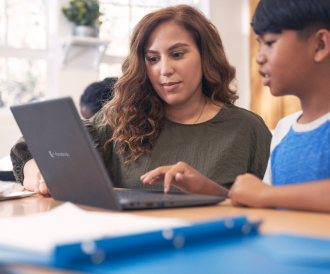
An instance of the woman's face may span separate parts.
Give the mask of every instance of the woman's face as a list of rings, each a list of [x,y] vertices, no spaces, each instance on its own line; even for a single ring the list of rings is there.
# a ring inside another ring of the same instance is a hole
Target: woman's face
[[[153,31],[149,37],[145,50],[145,58],[147,74],[156,92],[160,96],[167,106],[181,106],[189,104],[196,100],[200,100],[202,92],[202,69],[201,56],[198,48],[191,34],[184,28],[178,25],[174,21],[169,21],[161,24]]]

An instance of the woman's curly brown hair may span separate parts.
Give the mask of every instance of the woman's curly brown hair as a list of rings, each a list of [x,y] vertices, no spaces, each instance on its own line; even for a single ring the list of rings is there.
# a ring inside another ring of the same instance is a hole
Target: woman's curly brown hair
[[[123,75],[115,85],[114,98],[102,108],[107,121],[113,131],[113,136],[108,140],[107,144],[113,141],[118,146],[120,154],[126,157],[126,163],[133,163],[142,155],[150,152],[156,139],[160,134],[164,120],[164,102],[156,93],[147,75],[145,61],[145,47],[153,30],[162,23],[172,21],[183,27],[192,35],[201,54],[203,76],[202,81],[203,94],[211,98],[213,102],[219,101],[232,104],[238,99],[236,91],[229,86],[235,78],[235,68],[230,65],[226,57],[221,39],[215,26],[196,9],[186,5],[164,8],[146,15],[136,26],[131,37],[130,46],[130,51],[122,66]]]

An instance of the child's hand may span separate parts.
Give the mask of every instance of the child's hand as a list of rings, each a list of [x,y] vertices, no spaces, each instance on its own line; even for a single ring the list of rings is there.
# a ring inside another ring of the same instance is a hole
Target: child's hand
[[[234,206],[238,206],[263,207],[267,207],[266,200],[267,202],[266,195],[267,191],[271,190],[271,187],[262,182],[259,178],[251,174],[245,174],[237,177],[234,183],[229,192],[228,197],[232,199],[232,203]]]
[[[196,170],[187,164],[182,162],[178,162],[177,164],[170,166],[165,166],[159,167],[141,176],[140,178],[144,184],[154,184],[160,182],[164,182],[164,191],[165,193],[169,192],[171,184],[172,185],[185,192],[190,193],[196,193],[200,194],[226,196],[228,191],[214,182],[207,178]]]

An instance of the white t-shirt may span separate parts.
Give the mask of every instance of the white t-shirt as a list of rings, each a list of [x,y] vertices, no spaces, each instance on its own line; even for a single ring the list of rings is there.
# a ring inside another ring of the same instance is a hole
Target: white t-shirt
[[[302,111],[300,111],[281,119],[276,128],[272,139],[271,146],[270,156],[264,177],[263,182],[269,185],[281,185],[302,182],[313,181],[328,178],[329,174],[330,166],[327,165],[330,160],[330,144],[329,140],[330,124],[330,112],[308,124],[298,124],[297,121],[302,114]],[[275,170],[277,174],[272,174]]]

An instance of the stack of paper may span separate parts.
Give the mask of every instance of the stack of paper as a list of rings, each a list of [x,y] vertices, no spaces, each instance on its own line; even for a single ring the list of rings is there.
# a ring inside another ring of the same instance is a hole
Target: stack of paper
[[[6,182],[1,182],[0,180],[0,201],[12,199],[20,198],[32,195],[33,194],[35,194],[35,192],[32,192],[24,189],[24,188],[20,183]]]
[[[34,215],[5,218],[0,219],[0,225],[1,229],[0,238],[0,246],[42,253],[51,253],[57,245],[61,245],[79,242],[126,235],[160,230],[191,225],[188,222],[177,219],[148,217],[135,216],[130,214],[118,213],[105,213],[85,211],[68,202],[48,212]]]

